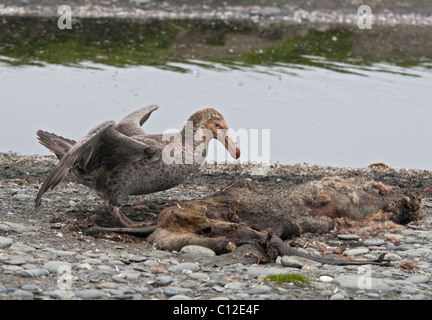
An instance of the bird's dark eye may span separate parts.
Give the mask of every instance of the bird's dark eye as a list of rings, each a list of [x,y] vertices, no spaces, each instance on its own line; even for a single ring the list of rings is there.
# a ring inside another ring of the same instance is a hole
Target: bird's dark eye
[[[219,127],[220,125],[220,124],[216,122],[214,123],[215,127]]]

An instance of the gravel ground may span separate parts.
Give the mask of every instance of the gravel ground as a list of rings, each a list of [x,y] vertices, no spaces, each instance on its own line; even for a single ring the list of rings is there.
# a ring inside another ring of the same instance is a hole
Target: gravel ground
[[[391,261],[390,266],[341,266],[323,265],[307,260],[280,258],[274,263],[263,265],[233,265],[221,267],[206,267],[201,264],[206,255],[215,254],[198,246],[179,252],[169,252],[156,249],[142,239],[124,235],[106,234],[95,237],[84,232],[86,224],[93,223],[106,226],[115,226],[108,208],[93,191],[68,179],[44,196],[42,207],[37,212],[33,209],[34,199],[41,183],[56,162],[52,156],[19,156],[13,154],[0,156],[0,300],[44,299],[109,299],[208,300],[212,299],[245,300],[253,299],[274,300],[309,299],[332,300],[407,299],[428,300],[432,298],[432,225],[431,172],[420,170],[366,168],[360,169],[324,167],[301,164],[291,166],[275,164],[265,167],[249,164],[205,164],[200,173],[193,175],[184,184],[170,190],[149,195],[131,197],[124,207],[124,212],[134,219],[155,218],[160,210],[176,202],[209,195],[235,179],[246,178],[269,187],[284,188],[326,176],[337,176],[345,177],[362,176],[406,189],[416,193],[422,198],[424,217],[418,224],[380,232],[367,236],[352,234],[343,236],[330,233],[319,236],[310,234],[286,242],[311,254],[324,255],[342,259],[348,255],[360,259],[374,259],[384,252]],[[264,275],[294,272],[310,279],[307,283],[281,283],[264,281]]]

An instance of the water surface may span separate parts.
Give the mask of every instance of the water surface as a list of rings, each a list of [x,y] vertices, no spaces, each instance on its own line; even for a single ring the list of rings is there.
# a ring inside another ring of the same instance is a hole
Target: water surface
[[[234,133],[242,131],[249,133],[249,142],[243,138],[238,141],[243,151],[240,161],[267,161],[291,164],[299,162],[331,166],[364,167],[373,162],[385,162],[393,167],[432,169],[432,150],[428,141],[432,135],[432,105],[430,55],[412,45],[395,54],[392,42],[383,42],[379,52],[374,52],[370,43],[359,32],[349,28],[318,27],[314,28],[292,27],[261,29],[248,25],[187,22],[121,23],[114,26],[106,21],[87,21],[68,35],[50,27],[50,21],[34,20],[29,28],[29,21],[11,19],[0,34],[0,152],[13,151],[22,154],[48,154],[47,150],[38,144],[35,135],[36,129],[44,129],[72,139],[78,139],[96,125],[105,120],[118,120],[128,113],[142,106],[157,103],[160,107],[143,127],[150,132],[161,132],[170,128],[180,129],[190,114],[203,107],[214,107],[225,116]],[[270,129],[270,155],[255,155],[251,150],[252,131],[257,131],[260,138],[266,129]],[[227,157],[218,150],[209,157],[220,159]],[[418,37],[427,37],[423,30],[416,30]],[[406,37],[415,31],[406,29]],[[390,37],[400,36],[388,32]]]

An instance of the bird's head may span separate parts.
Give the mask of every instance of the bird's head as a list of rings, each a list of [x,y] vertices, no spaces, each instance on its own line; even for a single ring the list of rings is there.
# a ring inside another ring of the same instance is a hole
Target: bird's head
[[[210,135],[209,139],[214,138],[221,142],[225,147],[230,154],[234,159],[238,159],[240,156],[240,149],[237,145],[236,141],[229,132],[229,128],[225,119],[219,112],[212,108],[206,108],[195,113],[190,119],[194,122],[194,126],[206,133],[205,136]]]

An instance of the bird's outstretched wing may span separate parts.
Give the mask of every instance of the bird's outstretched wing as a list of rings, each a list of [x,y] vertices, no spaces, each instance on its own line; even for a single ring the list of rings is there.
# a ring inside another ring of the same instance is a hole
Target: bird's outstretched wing
[[[141,127],[145,121],[147,121],[150,116],[152,112],[160,107],[157,105],[150,105],[137,110],[133,112],[125,117],[120,121],[119,121],[115,127],[116,130],[126,135],[127,136],[131,136],[143,134],[144,132]]]
[[[130,161],[140,161],[144,160],[153,161],[157,159],[161,156],[161,150],[155,146],[151,146],[143,142],[134,140],[114,129],[115,121],[106,121],[93,129],[85,136],[70,148],[53,169],[41,187],[35,201],[35,208],[40,207],[42,195],[50,188],[52,189],[62,181],[70,169],[77,166],[89,174],[93,171],[101,167],[105,167],[110,169],[114,168],[118,165]]]

